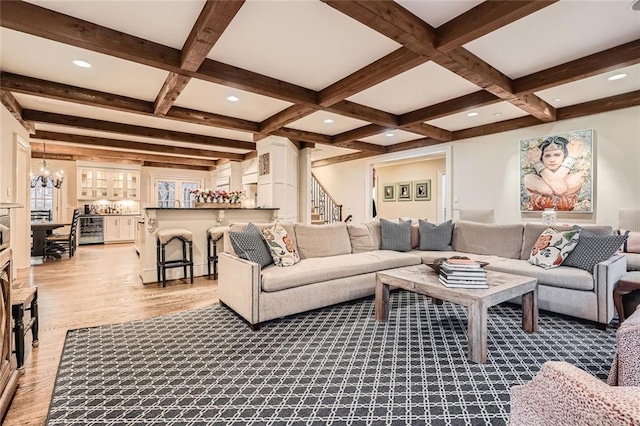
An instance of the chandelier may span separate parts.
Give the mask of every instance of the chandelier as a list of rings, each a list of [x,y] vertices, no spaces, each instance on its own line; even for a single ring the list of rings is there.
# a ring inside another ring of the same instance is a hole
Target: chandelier
[[[50,184],[55,188],[60,189],[64,180],[63,171],[57,172],[53,175],[51,171],[49,165],[46,160],[46,142],[43,142],[43,160],[40,166],[38,171],[38,175],[34,175],[32,171],[31,176],[30,188],[35,188],[39,182],[42,187],[46,187]]]

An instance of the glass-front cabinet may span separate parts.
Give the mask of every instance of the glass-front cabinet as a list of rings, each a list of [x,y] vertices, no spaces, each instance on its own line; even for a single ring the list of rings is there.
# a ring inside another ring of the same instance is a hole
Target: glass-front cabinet
[[[85,200],[92,200],[101,199],[116,200],[139,199],[139,190],[140,170],[133,170],[110,168],[95,168],[84,166],[78,168],[78,199]]]

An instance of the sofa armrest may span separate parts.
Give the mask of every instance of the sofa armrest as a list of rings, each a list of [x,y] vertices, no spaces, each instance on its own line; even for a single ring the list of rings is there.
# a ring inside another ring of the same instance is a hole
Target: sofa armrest
[[[608,324],[612,319],[614,315],[613,289],[615,285],[627,272],[626,258],[619,254],[614,254],[612,257],[595,265],[594,270],[594,286],[598,301],[598,322],[602,324]]]
[[[624,386],[636,386],[640,388],[640,309],[634,312],[628,319],[623,322],[617,331],[616,336],[617,339],[616,350],[607,382],[611,385]]]
[[[510,391],[511,401],[510,426],[525,426],[560,425],[567,426],[640,424],[640,388],[632,387],[611,387],[588,373],[566,362],[546,362],[539,373],[527,384],[512,387]]]
[[[253,325],[259,323],[259,296],[261,285],[261,268],[259,264],[242,259],[234,255],[227,253],[220,253],[219,259],[218,296],[220,301],[228,306]]]

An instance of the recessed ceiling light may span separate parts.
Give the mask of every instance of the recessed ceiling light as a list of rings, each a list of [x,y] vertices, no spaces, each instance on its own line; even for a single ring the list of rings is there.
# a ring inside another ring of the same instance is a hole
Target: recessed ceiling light
[[[609,81],[613,81],[622,79],[626,77],[628,75],[625,73],[618,73],[620,74],[616,74],[609,77],[608,78]]]
[[[558,98],[554,98],[553,100],[554,102],[558,102],[562,99]]]
[[[86,68],[91,68],[92,66],[91,64],[85,61],[81,60],[75,60],[74,59],[73,64],[79,67]]]
[[[390,132],[389,132],[384,135],[387,137],[393,137],[394,135],[394,133]]]
[[[500,116],[503,114],[500,112],[496,112],[492,115],[496,116]]]
[[[470,117],[474,117],[479,115],[479,113],[477,112],[471,112],[467,113],[467,116]]]
[[[239,101],[239,98],[235,96],[229,96],[226,98],[228,101],[235,102]]]
[[[330,124],[334,122],[334,120],[332,119],[326,119],[325,118],[324,123]]]

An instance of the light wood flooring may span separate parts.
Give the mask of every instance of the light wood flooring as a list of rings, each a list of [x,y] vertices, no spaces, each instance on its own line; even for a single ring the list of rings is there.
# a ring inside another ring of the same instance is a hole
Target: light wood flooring
[[[49,261],[18,272],[17,280],[38,286],[39,300],[39,347],[31,348],[30,332],[26,341],[25,374],[21,376],[18,389],[2,425],[44,425],[67,330],[137,320],[210,305],[217,302],[217,282],[204,277],[196,278],[193,285],[186,280],[169,281],[165,289],[158,284],[142,285],[138,273],[138,258],[131,243],[110,245],[80,246],[72,260],[63,255],[63,260]]]

